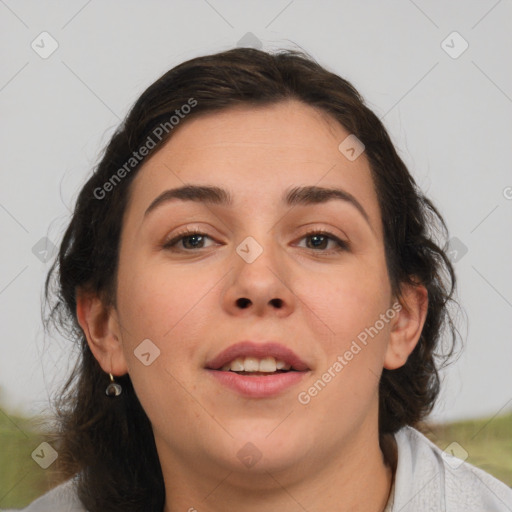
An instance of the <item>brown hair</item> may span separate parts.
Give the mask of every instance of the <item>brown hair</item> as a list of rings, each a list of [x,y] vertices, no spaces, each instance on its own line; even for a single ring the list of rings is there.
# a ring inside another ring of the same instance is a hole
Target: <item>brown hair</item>
[[[114,400],[104,395],[108,378],[92,355],[76,317],[76,294],[78,289],[88,289],[103,297],[106,303],[115,304],[120,233],[131,182],[147,156],[133,161],[134,154],[151,139],[157,151],[172,135],[179,111],[188,114],[177,121],[179,126],[200,113],[219,111],[238,105],[268,105],[290,99],[299,100],[328,114],[363,142],[378,197],[383,225],[387,266],[392,289],[399,297],[401,284],[419,282],[427,288],[429,301],[427,317],[419,342],[403,367],[392,371],[384,369],[380,381],[379,429],[381,434],[393,433],[405,425],[415,425],[431,411],[439,391],[435,352],[446,326],[452,347],[457,333],[447,308],[454,290],[455,278],[452,266],[445,253],[435,240],[435,236],[448,234],[443,219],[429,200],[422,195],[394,147],[383,125],[350,83],[325,69],[301,52],[283,51],[273,54],[253,49],[241,48],[189,60],[168,71],[142,94],[110,141],[99,164],[80,192],[72,218],[63,239],[58,257],[46,279],[46,296],[50,307],[48,319],[78,343],[80,356],[57,404],[59,424],[59,456],[68,475],[78,473],[78,496],[90,512],[113,510],[161,510],[164,502],[164,484],[150,422],[137,398],[128,375],[118,378],[124,392]]]

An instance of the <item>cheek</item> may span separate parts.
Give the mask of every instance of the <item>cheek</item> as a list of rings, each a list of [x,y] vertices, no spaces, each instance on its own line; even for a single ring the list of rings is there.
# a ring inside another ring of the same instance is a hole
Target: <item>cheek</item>
[[[205,325],[204,308],[213,306],[203,300],[209,287],[209,279],[195,279],[192,275],[175,272],[171,275],[169,269],[146,266],[135,267],[119,269],[118,310],[120,318],[124,325],[122,343],[129,374],[140,402],[153,425],[170,425],[183,436],[187,436],[187,430],[180,419],[199,414],[196,410],[192,397],[196,391],[197,383],[192,379],[191,362],[196,358],[204,339]]]
[[[322,322],[317,320],[314,324],[323,326],[323,330],[313,332],[317,342],[322,348],[318,355],[318,366],[308,383],[300,389],[297,398],[299,404],[307,406],[318,417],[331,418],[336,431],[352,428],[354,424],[362,424],[369,411],[376,407],[378,387],[390,330],[390,319],[381,320],[381,316],[390,310],[387,282],[379,279],[378,275],[352,272],[341,278],[337,284],[327,281],[314,293],[309,295],[307,306],[313,308],[317,316],[321,318]]]
[[[310,315],[318,329],[311,329],[322,349],[319,354],[319,363],[312,381],[313,388],[304,389],[306,395],[302,395],[304,400],[314,400],[314,406],[328,414],[344,414],[349,409],[356,415],[363,412],[373,400],[377,390],[390,331],[390,318],[381,319],[390,309],[391,292],[385,262],[374,259],[367,261],[355,259],[329,276],[322,277],[309,275],[300,280],[301,288],[298,292],[305,302],[305,312],[312,310],[316,315]]]
[[[218,298],[215,287],[222,276],[201,274],[196,271],[180,271],[167,265],[140,266],[135,272],[136,265],[133,261],[133,268],[119,269],[118,308],[126,327],[123,338],[123,347],[129,373],[138,397],[154,428],[165,438],[172,432],[176,450],[181,449],[181,444],[197,445],[197,440],[189,439],[194,432],[211,430],[211,418],[205,414],[196,398],[200,392],[201,383],[197,378],[198,373],[190,367],[195,364],[200,366],[204,361],[197,356],[204,350],[205,337],[211,340]],[[150,339],[160,353],[147,365],[136,357],[137,348],[144,339]]]
[[[212,312],[214,307],[209,302],[209,293],[214,287],[217,280],[214,276],[207,276],[189,271],[185,271],[165,265],[138,264],[134,260],[129,266],[121,267],[119,272],[118,305],[119,316],[125,328],[123,332],[123,344],[130,371],[137,379],[137,373],[141,368],[134,352],[143,340],[149,339],[159,350],[158,362],[161,367],[183,368],[182,362],[190,361],[200,345],[204,340],[201,335],[207,328],[209,320],[207,316],[206,303]]]
[[[306,274],[301,277],[296,276],[294,289],[307,306],[304,311],[314,313],[310,315],[318,327],[318,332],[326,334],[332,344],[337,345],[338,350],[343,348],[344,343],[356,336],[365,328],[373,325],[390,306],[391,291],[385,263],[377,260],[365,262],[355,258],[346,265],[336,268],[328,275],[322,275]]]

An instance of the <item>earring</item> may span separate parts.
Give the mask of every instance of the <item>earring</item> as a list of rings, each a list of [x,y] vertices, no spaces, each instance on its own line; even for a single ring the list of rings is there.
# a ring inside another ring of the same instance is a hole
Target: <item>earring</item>
[[[105,391],[106,395],[110,397],[115,397],[119,396],[122,392],[122,386],[116,382],[115,381],[113,376],[110,372],[109,374],[110,378],[110,382],[107,387]]]

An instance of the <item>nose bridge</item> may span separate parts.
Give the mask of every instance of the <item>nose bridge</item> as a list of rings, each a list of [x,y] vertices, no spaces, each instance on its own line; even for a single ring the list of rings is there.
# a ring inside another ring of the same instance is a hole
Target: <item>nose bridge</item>
[[[276,279],[275,274],[280,272],[282,257],[279,253],[279,249],[273,233],[262,228],[257,231],[253,230],[251,234],[247,235],[236,247],[236,256],[235,271],[239,276],[246,277],[257,276],[258,280],[257,282],[261,284],[267,283]]]
[[[236,253],[243,263],[258,267],[267,265],[272,267],[278,263],[274,260],[278,255],[275,232],[276,220],[271,213],[272,207],[260,204],[252,206],[251,210],[246,211],[245,217],[247,221],[239,226],[244,230],[238,233],[242,237],[236,248]]]
[[[285,262],[285,255],[280,248],[273,232],[266,223],[259,222],[257,230],[252,222],[253,227],[236,247],[234,255],[234,266],[229,287],[226,294],[227,305],[232,311],[251,308],[259,314],[268,309],[274,309],[287,310],[292,307],[293,295],[287,286],[288,274]]]

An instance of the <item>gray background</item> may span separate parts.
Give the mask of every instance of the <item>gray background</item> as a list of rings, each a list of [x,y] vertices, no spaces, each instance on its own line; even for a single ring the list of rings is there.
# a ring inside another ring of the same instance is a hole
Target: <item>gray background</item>
[[[2,58],[0,69],[1,149],[0,227],[2,240],[0,286],[1,323],[0,388],[4,405],[30,414],[44,410],[70,368],[70,343],[55,336],[45,338],[40,317],[42,287],[50,262],[45,260],[43,236],[58,245],[77,194],[115,128],[144,88],[168,69],[189,58],[235,47],[242,38],[262,43],[264,49],[302,48],[324,65],[351,81],[383,120],[400,153],[423,190],[436,202],[449,225],[459,286],[459,297],[468,317],[459,321],[466,346],[462,356],[443,374],[444,388],[433,418],[438,420],[494,415],[512,408],[512,275],[510,271],[512,211],[512,74],[511,70],[512,6],[509,0],[438,2],[402,0],[382,2],[192,0],[167,2],[103,1],[36,2],[0,0],[0,31]],[[51,49],[52,41],[41,32],[47,31],[58,44],[57,50],[45,59],[31,47],[32,41],[40,53]]]

